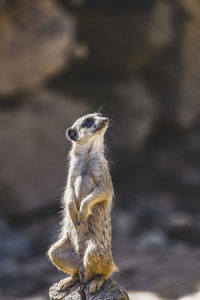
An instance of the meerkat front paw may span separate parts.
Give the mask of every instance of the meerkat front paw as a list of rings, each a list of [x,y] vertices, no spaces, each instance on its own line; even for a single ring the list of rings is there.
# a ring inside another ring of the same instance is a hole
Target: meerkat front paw
[[[98,276],[96,276],[92,281],[90,284],[90,293],[94,293],[100,290],[105,281],[105,277],[100,275]]]
[[[75,284],[75,283],[78,279],[79,278],[78,275],[72,275],[72,276],[62,279],[59,283],[57,287],[57,291],[61,292],[61,291],[65,290],[69,287]]]
[[[85,206],[81,206],[80,208],[79,215],[79,222],[80,224],[87,221],[88,215],[89,217],[90,212]]]
[[[73,203],[72,201],[68,203],[68,206],[69,214],[73,223],[76,224],[77,224],[77,223],[79,219],[79,214],[77,210],[76,209],[74,202]]]

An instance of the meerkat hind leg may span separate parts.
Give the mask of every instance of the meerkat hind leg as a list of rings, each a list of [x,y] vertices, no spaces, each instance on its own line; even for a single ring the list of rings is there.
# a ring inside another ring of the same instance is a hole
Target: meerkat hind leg
[[[75,275],[73,274],[78,274],[80,267],[80,261],[78,257],[74,251],[72,249],[69,240],[60,240],[54,244],[49,250],[48,253],[49,257],[54,265],[59,269],[68,274]]]
[[[57,287],[57,291],[61,291],[65,290],[69,287],[75,284],[76,280],[77,282],[79,278],[78,274],[73,274],[75,275],[72,275],[66,278],[62,279],[59,283]]]

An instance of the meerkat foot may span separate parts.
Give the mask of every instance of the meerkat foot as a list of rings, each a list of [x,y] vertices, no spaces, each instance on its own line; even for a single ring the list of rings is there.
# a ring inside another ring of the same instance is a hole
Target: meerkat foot
[[[95,277],[90,284],[90,293],[94,293],[100,290],[105,281],[105,277],[103,276],[99,275]]]
[[[79,278],[77,274],[76,275],[72,275],[69,277],[62,279],[59,283],[57,288],[57,292],[58,290],[59,292],[65,290],[69,287],[75,284],[75,283]]]
[[[79,279],[81,283],[86,284],[87,284],[90,279],[92,278],[92,274],[87,272],[83,266],[82,266],[79,271]]]

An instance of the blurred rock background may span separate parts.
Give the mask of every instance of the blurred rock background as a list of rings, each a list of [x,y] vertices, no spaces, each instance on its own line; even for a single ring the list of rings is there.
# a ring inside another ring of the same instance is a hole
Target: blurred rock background
[[[156,0],[113,0],[109,1],[83,0],[17,0],[0,0],[0,271],[0,299],[47,299],[49,285],[63,277],[49,262],[45,254],[50,244],[56,239],[60,220],[60,201],[67,174],[67,155],[70,145],[65,139],[65,130],[81,115],[94,111],[103,106],[103,113],[113,119],[106,137],[107,149],[106,154],[109,160],[115,188],[115,202],[113,210],[113,253],[121,271],[113,276],[129,290],[134,299],[198,299],[200,284],[200,161],[199,156],[200,144],[200,4],[198,0],[176,0],[172,1]]]

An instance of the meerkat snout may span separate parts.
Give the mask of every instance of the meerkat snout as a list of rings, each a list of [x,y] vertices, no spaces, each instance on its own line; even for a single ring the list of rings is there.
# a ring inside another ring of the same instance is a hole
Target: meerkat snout
[[[107,118],[103,118],[101,122],[102,126],[103,126],[109,122],[109,119]]]

